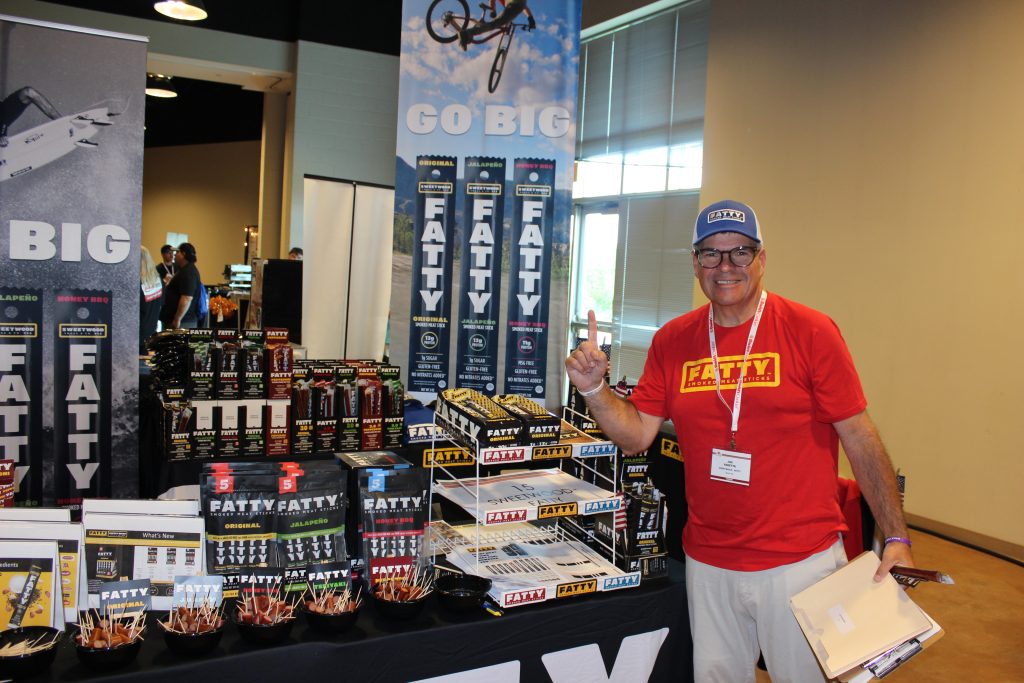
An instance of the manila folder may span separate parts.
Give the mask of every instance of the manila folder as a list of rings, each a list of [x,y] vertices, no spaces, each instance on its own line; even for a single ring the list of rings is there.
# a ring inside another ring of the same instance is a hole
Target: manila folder
[[[932,623],[921,609],[913,602],[890,574],[877,584],[872,578],[881,561],[873,552],[868,551],[827,577],[791,598],[791,609],[826,674],[832,678],[928,630]]]

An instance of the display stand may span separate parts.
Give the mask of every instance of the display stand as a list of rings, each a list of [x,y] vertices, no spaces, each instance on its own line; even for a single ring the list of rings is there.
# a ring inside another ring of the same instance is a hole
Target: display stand
[[[503,608],[586,594],[639,586],[641,572],[625,572],[616,565],[618,558],[615,533],[606,541],[585,527],[580,520],[591,515],[620,512],[623,502],[618,492],[618,451],[614,444],[585,435],[563,420],[560,443],[552,445],[481,447],[470,433],[440,415],[435,415],[435,433],[431,451],[430,521],[430,546],[435,555],[444,554],[450,564],[458,569],[491,579],[493,583],[489,595]],[[439,442],[463,451],[475,463],[475,478],[461,479],[434,458]],[[463,508],[474,520],[472,524],[456,527],[432,518],[435,493]],[[481,465],[514,464],[550,460],[557,468],[481,477]],[[568,460],[609,486],[610,490],[585,482],[564,472],[561,465]],[[597,469],[593,463],[596,458],[610,458],[611,478]],[[438,482],[438,472],[445,477]]]

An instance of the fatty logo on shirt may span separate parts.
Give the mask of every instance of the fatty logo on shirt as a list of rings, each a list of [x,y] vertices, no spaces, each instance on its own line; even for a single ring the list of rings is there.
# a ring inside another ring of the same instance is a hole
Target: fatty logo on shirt
[[[777,387],[780,383],[780,360],[779,353],[769,353],[751,354],[746,361],[746,368],[743,372],[743,355],[719,357],[719,368],[721,375],[721,389],[735,389],[739,377],[744,373],[744,387]],[[682,367],[682,375],[680,393],[703,391],[715,391],[716,387],[714,369],[711,358],[686,362]]]

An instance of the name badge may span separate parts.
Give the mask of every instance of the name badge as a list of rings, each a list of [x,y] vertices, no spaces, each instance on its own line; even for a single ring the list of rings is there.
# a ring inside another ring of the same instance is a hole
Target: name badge
[[[748,486],[750,481],[751,454],[716,448],[712,450],[711,469],[710,475],[712,480],[741,485]]]

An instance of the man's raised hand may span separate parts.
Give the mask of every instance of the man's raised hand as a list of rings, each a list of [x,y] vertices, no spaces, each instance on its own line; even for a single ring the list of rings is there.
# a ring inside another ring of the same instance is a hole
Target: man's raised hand
[[[597,343],[597,323],[594,311],[590,310],[588,314],[588,338],[584,341],[566,358],[565,365],[568,375],[573,384],[582,392],[586,393],[599,387],[599,383],[603,383],[608,367],[608,359]]]

